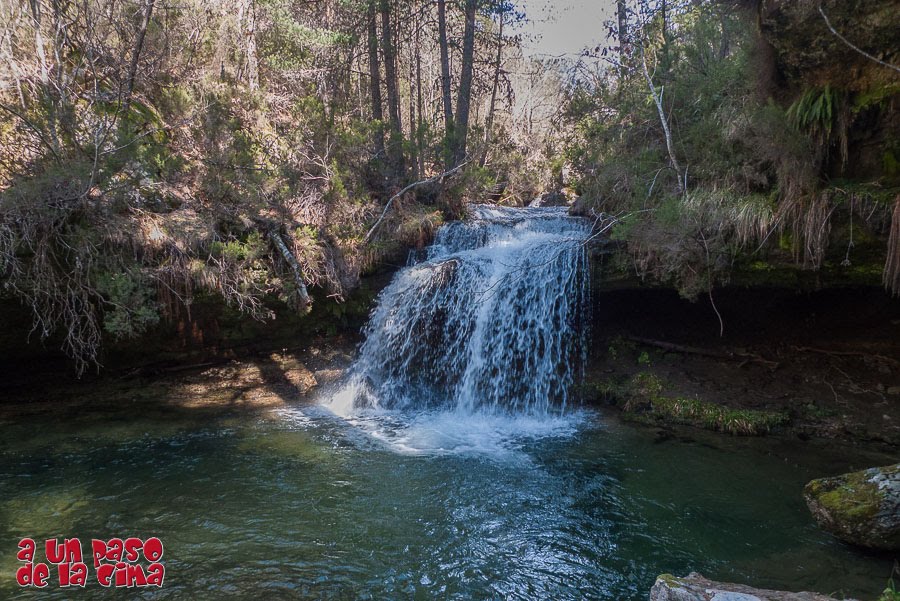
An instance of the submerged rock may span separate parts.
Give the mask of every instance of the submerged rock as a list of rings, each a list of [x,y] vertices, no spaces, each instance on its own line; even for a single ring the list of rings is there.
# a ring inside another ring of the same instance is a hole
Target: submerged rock
[[[900,550],[900,463],[889,466],[872,468],[835,477],[813,480],[805,486],[804,494],[807,504],[820,526],[846,542],[870,548],[888,550]]]
[[[696,573],[691,573],[687,577],[678,578],[668,574],[664,574],[658,577],[650,593],[650,601],[835,601],[832,597],[810,592],[801,592],[797,593],[759,589],[741,585],[711,581]]]

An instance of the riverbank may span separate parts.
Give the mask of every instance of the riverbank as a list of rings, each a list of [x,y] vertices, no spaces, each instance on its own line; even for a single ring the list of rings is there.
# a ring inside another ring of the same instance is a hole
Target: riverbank
[[[723,336],[719,336],[720,320],[707,297],[693,303],[681,299],[674,291],[662,289],[595,291],[593,337],[585,391],[588,401],[613,406],[626,418],[663,428],[690,425],[740,434],[758,434],[775,431],[802,438],[840,439],[897,448],[900,439],[900,303],[877,288],[840,288],[804,293],[783,289],[731,289],[716,290],[714,303],[722,319]]]
[[[303,348],[257,352],[232,359],[219,358],[203,364],[179,366],[153,365],[75,380],[49,371],[34,370],[16,377],[9,373],[4,383],[4,402],[0,403],[0,419],[20,419],[28,416],[76,414],[86,409],[101,411],[105,408],[134,407],[137,412],[189,411],[214,414],[234,412],[245,413],[261,412],[304,401],[323,387],[336,381],[350,365],[356,341],[343,335],[330,338],[316,338]]]

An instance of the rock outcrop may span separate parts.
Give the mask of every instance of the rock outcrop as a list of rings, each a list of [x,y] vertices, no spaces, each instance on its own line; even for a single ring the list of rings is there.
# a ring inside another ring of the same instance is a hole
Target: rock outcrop
[[[897,31],[900,26],[900,14],[897,3],[877,0],[765,0],[760,2],[758,19],[762,40],[757,71],[767,75],[759,83],[762,93],[778,98],[786,107],[809,91],[833,90],[835,106],[833,132],[844,138],[848,150],[844,160],[830,159],[830,172],[835,177],[862,179],[885,177],[897,179],[897,140],[900,135],[900,113],[896,100],[900,94],[900,77],[890,65],[900,65],[900,46],[897,42]]]
[[[798,82],[804,85],[820,86],[828,84],[835,88],[852,91],[865,91],[893,80],[896,73],[853,49],[830,30],[828,24],[858,48],[881,60],[893,64],[900,63],[900,49],[896,42],[896,28],[898,23],[897,4],[878,0],[766,0],[760,3],[759,24],[763,37],[773,46],[779,72],[785,81]]]
[[[696,573],[691,573],[687,577],[679,578],[666,574],[659,576],[651,590],[650,601],[835,601],[832,597],[810,592],[801,592],[797,593],[759,589],[741,585],[711,581]]]
[[[873,468],[829,478],[813,480],[805,486],[804,495],[808,506],[819,524],[839,538],[852,544],[875,549],[890,550],[900,550],[900,463],[889,466]]]

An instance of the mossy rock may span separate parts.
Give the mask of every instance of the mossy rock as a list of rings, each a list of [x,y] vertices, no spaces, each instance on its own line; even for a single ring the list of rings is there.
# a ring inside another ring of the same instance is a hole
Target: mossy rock
[[[692,573],[682,578],[676,577],[670,574],[663,574],[658,577],[650,592],[650,601],[835,601],[832,597],[810,592],[791,592],[761,589],[737,584],[718,582],[709,580],[697,573]]]
[[[806,485],[804,494],[807,504],[820,526],[846,542],[869,548],[887,550],[900,550],[900,463],[889,466],[873,468],[829,478],[813,480]]]

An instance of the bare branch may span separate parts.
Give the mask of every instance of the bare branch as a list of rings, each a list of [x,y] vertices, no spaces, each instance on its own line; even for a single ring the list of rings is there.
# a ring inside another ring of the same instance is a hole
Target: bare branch
[[[364,239],[364,244],[368,244],[377,229],[383,221],[390,209],[394,201],[409,191],[419,186],[437,182],[442,182],[445,178],[450,176],[462,169],[462,168],[471,161],[467,160],[453,168],[438,175],[427,179],[418,181],[408,185],[399,192],[390,198],[379,218],[366,235]]]
[[[657,109],[664,132],[667,149],[673,169],[675,170],[678,183],[679,192],[684,192],[685,190],[687,175],[684,173],[684,182],[682,182],[682,173],[676,157],[672,136],[666,115],[665,114],[662,102],[664,87],[658,93],[655,86],[647,65],[645,51],[642,46],[641,53],[643,72],[647,81],[653,100]]]

